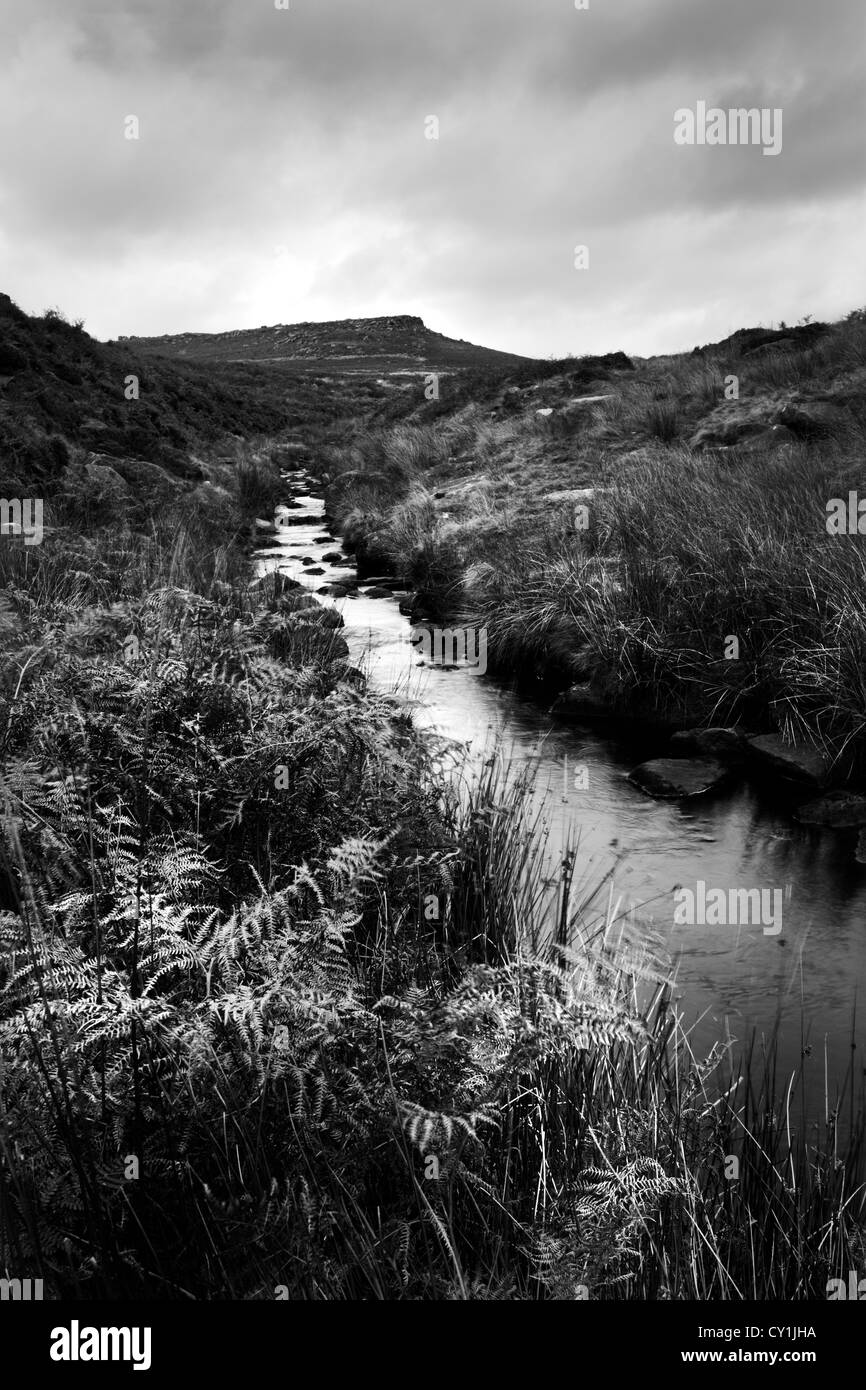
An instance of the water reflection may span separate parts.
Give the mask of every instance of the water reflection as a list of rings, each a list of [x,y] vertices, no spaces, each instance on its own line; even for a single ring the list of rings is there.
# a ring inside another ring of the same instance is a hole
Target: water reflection
[[[821,1110],[826,1066],[831,1092],[852,1064],[863,1077],[862,1052],[850,1049],[856,1002],[866,996],[866,868],[855,861],[856,831],[822,832],[799,826],[792,818],[792,793],[744,784],[711,800],[681,804],[651,801],[627,781],[629,770],[654,751],[596,728],[563,724],[518,694],[466,670],[445,670],[423,664],[410,640],[411,628],[394,599],[369,599],[362,592],[338,599],[321,596],[341,612],[352,661],[365,669],[374,688],[397,692],[412,703],[417,724],[464,743],[475,757],[485,757],[498,739],[502,756],[519,763],[535,759],[539,770],[532,801],[546,819],[548,851],[556,862],[565,843],[579,841],[582,883],[602,882],[610,869],[623,912],[631,909],[661,941],[678,967],[678,1007],[691,1030],[693,1050],[704,1055],[720,1037],[745,1043],[754,1028],[769,1035],[781,1018],[779,1062],[785,1074],[803,1062],[810,1111]],[[699,879],[709,887],[783,889],[783,925],[779,935],[765,935],[760,926],[674,925],[674,892],[678,885],[694,888]],[[261,569],[277,567],[312,590],[354,575],[354,566],[325,565],[325,575],[308,574],[340,542],[323,538],[323,499],[302,493],[295,497],[310,524],[287,527],[260,556]]]

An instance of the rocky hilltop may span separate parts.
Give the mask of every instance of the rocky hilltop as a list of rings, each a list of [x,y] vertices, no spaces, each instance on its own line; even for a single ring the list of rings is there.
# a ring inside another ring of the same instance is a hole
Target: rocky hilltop
[[[277,362],[300,371],[401,373],[503,367],[525,363],[531,359],[449,338],[428,328],[420,317],[412,315],[390,315],[371,318],[352,318],[327,322],[265,325],[252,329],[236,329],[218,333],[187,333],[123,338],[118,341],[144,352],[196,360],[243,362]]]

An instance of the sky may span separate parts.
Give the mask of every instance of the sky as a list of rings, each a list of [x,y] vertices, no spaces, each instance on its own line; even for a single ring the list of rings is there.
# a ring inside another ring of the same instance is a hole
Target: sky
[[[539,357],[621,350],[640,355],[687,350],[744,326],[838,317],[866,303],[866,11],[861,0],[583,0],[474,0],[287,0],[154,0],[0,0],[0,288],[31,314],[56,305],[99,339],[405,313],[450,336]],[[677,114],[702,102],[709,108],[780,111],[780,152],[765,156],[761,144],[677,144]]]

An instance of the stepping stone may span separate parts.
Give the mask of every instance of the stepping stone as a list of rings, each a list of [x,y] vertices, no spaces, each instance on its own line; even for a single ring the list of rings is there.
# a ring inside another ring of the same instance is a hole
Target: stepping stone
[[[712,759],[655,759],[642,764],[631,772],[628,779],[641,790],[657,799],[677,799],[702,795],[721,787],[730,777],[730,770]]]

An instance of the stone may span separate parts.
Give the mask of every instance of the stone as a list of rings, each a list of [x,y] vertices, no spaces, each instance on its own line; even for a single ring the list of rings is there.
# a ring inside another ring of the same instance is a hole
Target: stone
[[[120,505],[128,501],[131,495],[130,487],[122,476],[114,467],[89,461],[84,465],[83,474],[86,486],[93,501],[100,504]]]
[[[729,448],[743,445],[750,439],[763,433],[768,428],[768,421],[753,413],[739,412],[729,409],[729,413],[722,415],[717,412],[708,423],[698,429],[689,442],[689,447],[694,450]]]
[[[322,563],[328,563],[336,565],[346,563],[346,557],[339,551],[329,551],[321,556]]]
[[[380,586],[373,586],[363,590],[363,597],[371,599],[381,599],[394,597],[391,590]]]
[[[779,424],[786,426],[797,435],[808,439],[824,437],[845,426],[850,418],[844,408],[832,402],[817,400],[796,400],[790,402],[779,412],[777,417]]]
[[[342,617],[335,609],[317,604],[314,610],[308,610],[309,620],[313,621],[325,628],[337,629],[344,626],[344,621]]]
[[[128,484],[133,491],[140,495],[144,494],[149,502],[158,498],[176,498],[183,492],[183,485],[178,478],[174,477],[162,467],[147,460],[130,457],[122,457],[100,453],[90,453],[88,459],[90,464],[108,467]]]
[[[741,445],[743,450],[749,452],[760,452],[779,448],[794,445],[800,442],[792,430],[781,424],[774,424],[744,440]]]
[[[780,734],[774,733],[751,737],[746,740],[747,747],[754,755],[759,765],[782,776],[820,786],[825,782],[829,771],[829,761],[819,751],[809,747],[793,745],[785,742]]]
[[[799,807],[794,814],[796,819],[803,824],[825,828],[846,828],[866,826],[866,795],[843,789],[830,792]]]
[[[648,795],[661,799],[678,799],[704,795],[722,786],[730,777],[730,770],[715,760],[702,758],[696,759],[682,759],[667,758],[648,761],[632,771],[628,779]]]
[[[297,593],[303,590],[303,586],[296,580],[278,571],[273,571],[263,575],[256,582],[262,587],[272,587],[275,598],[287,593],[293,591]]]

